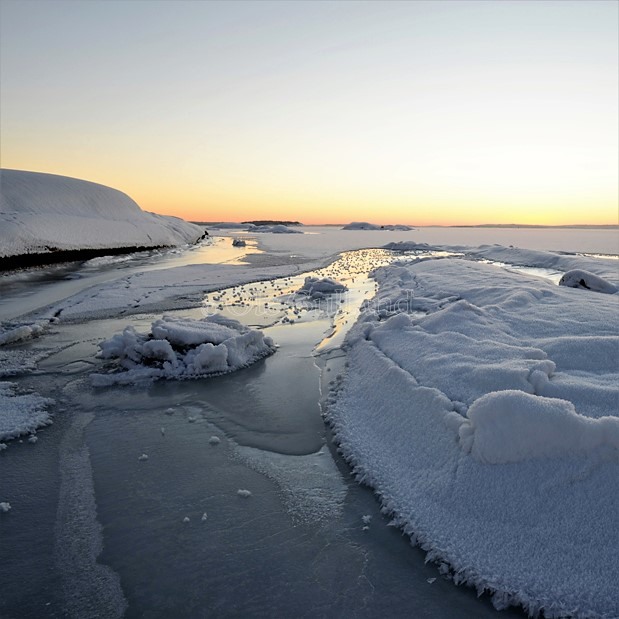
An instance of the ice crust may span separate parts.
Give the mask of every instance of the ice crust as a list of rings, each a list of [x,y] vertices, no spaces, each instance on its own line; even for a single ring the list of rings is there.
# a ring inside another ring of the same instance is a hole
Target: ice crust
[[[205,233],[203,228],[177,218],[145,212],[127,195],[115,189],[87,181],[56,175],[16,170],[2,169],[0,173],[0,257],[14,256],[31,253],[47,253],[54,250],[103,249],[107,248],[174,246],[195,242]]]
[[[218,315],[212,315],[200,320],[196,320],[167,316],[153,322],[149,334],[138,333],[132,326],[127,326],[122,333],[100,343],[100,357],[104,359],[117,359],[123,371],[116,371],[106,374],[95,373],[91,375],[93,386],[101,387],[116,384],[128,384],[160,378],[181,379],[228,373],[245,367],[275,352],[274,342],[260,331],[247,328],[237,321]]]
[[[380,497],[385,511],[428,552],[428,559],[447,564],[456,583],[464,582],[492,593],[496,608],[520,603],[533,615],[543,611],[546,617],[619,617],[617,542],[617,515],[619,511],[619,329],[617,297],[568,288],[468,260],[451,258],[427,260],[379,268],[374,274],[380,286],[376,298],[366,305],[346,340],[349,369],[327,413],[342,450],[360,481],[371,485]],[[582,259],[590,271],[608,268],[600,261]],[[520,260],[536,264],[535,256],[525,251]],[[518,253],[512,247],[495,253]]]
[[[0,385],[0,441],[11,439],[25,434],[34,433],[37,429],[51,424],[51,416],[47,408],[54,404],[53,400],[33,393],[19,394],[15,383],[3,381]]]

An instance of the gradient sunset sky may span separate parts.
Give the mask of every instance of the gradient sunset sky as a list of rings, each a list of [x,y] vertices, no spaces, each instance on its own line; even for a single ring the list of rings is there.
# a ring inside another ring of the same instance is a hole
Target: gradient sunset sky
[[[619,3],[610,1],[483,1],[309,2],[91,1],[0,1],[0,153],[2,167],[54,173],[95,181],[128,192],[144,209],[194,220],[298,219],[306,223],[330,223],[366,220],[378,223],[439,224],[513,223],[538,224],[618,224],[619,83]]]

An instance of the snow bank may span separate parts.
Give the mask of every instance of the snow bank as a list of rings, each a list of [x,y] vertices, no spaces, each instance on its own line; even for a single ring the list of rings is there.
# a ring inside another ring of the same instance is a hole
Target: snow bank
[[[313,299],[319,299],[323,298],[327,295],[344,292],[349,289],[343,284],[333,279],[327,277],[323,278],[311,277],[309,276],[305,278],[303,286],[296,292],[299,294],[306,295]]]
[[[128,247],[146,247],[173,246],[195,242],[204,235],[204,228],[176,218],[144,212],[134,201],[125,194],[109,187],[78,179],[48,174],[5,169],[0,171],[0,258],[27,254],[90,249],[108,249]]]
[[[151,334],[140,334],[130,325],[124,331],[99,344],[100,351],[99,356],[104,359],[118,359],[123,371],[116,371],[106,374],[91,374],[92,384],[100,387],[115,384],[128,384],[146,380],[165,378],[184,379],[232,372],[247,366],[275,352],[274,342],[259,331],[250,329],[233,320],[217,315],[213,315],[201,320],[193,320],[166,316],[152,323]]]
[[[609,294],[614,294],[618,292],[619,288],[601,277],[587,271],[578,269],[574,269],[564,274],[559,282],[559,285],[569,287],[586,289]]]
[[[619,511],[619,332],[616,295],[575,294],[574,290],[469,260],[445,257],[377,269],[378,295],[365,308],[346,340],[348,372],[326,411],[344,455],[350,461],[359,480],[372,486],[397,524],[428,552],[428,559],[443,563],[456,583],[466,583],[491,593],[497,609],[520,603],[533,615],[543,611],[546,617],[619,617],[616,583],[619,579],[619,564],[616,559],[616,515]]]
[[[0,382],[0,441],[15,438],[21,435],[32,433],[39,428],[51,424],[51,419],[47,407],[53,404],[53,400],[34,394],[16,394],[16,383],[6,382]]]
[[[459,431],[461,446],[482,462],[494,464],[513,462],[536,458],[564,457],[582,453],[593,453],[607,446],[614,450],[614,458],[619,457],[619,417],[605,417],[593,419],[578,414],[570,401],[537,396],[511,390],[490,393],[476,400],[468,410],[468,421],[461,425]]]

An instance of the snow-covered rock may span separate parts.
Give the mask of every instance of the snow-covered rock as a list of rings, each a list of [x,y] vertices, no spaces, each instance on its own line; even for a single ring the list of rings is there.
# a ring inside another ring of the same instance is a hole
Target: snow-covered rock
[[[96,386],[107,386],[113,384],[126,384],[161,378],[181,379],[228,373],[246,367],[276,351],[272,339],[264,336],[261,331],[250,329],[238,322],[218,315],[212,315],[200,320],[194,320],[167,316],[152,323],[151,332],[146,334],[139,333],[130,325],[124,331],[99,344],[100,351],[99,356],[104,359],[117,359],[123,371],[116,371],[106,374],[91,374],[92,383]]]
[[[234,238],[232,242],[232,245],[236,247],[244,247],[246,246],[246,242],[244,239],[238,238]]]
[[[574,269],[565,273],[559,281],[559,285],[569,287],[586,289],[609,294],[614,294],[619,292],[619,288],[613,284],[607,281],[603,278],[588,271],[579,269]]]
[[[299,294],[306,295],[313,299],[319,299],[323,298],[327,295],[338,293],[343,293],[349,289],[343,284],[331,278],[319,278],[309,276],[305,278],[303,286],[296,292]]]
[[[16,170],[2,169],[0,173],[0,258],[22,255],[86,249],[102,250],[116,248],[174,246],[195,242],[205,234],[203,228],[177,218],[145,212],[127,195],[115,189],[92,182],[56,175]]]

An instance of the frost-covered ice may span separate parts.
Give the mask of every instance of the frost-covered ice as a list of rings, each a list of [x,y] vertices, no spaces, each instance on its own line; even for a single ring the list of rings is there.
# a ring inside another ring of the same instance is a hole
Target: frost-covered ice
[[[200,320],[194,320],[167,316],[152,323],[151,332],[146,334],[139,333],[131,326],[126,327],[122,333],[100,343],[100,357],[104,359],[117,359],[124,371],[114,371],[107,374],[91,374],[92,384],[99,387],[115,384],[128,384],[146,380],[165,378],[180,379],[227,373],[243,368],[275,352],[274,342],[260,331],[247,328],[237,321],[218,315],[212,315]]]
[[[349,289],[343,284],[331,278],[326,277],[322,278],[308,276],[305,278],[303,286],[296,293],[306,295],[313,299],[321,299],[328,295],[345,292]]]
[[[375,274],[380,286],[375,300],[367,304],[347,339],[349,369],[328,414],[342,449],[360,480],[372,485],[396,523],[428,552],[429,559],[450,564],[454,579],[492,592],[497,609],[518,602],[534,614],[543,610],[546,616],[619,617],[617,542],[617,516],[619,509],[619,305],[617,296],[572,289],[468,260],[447,257],[379,268]],[[599,273],[614,285],[619,276],[607,262],[580,258],[590,272]],[[519,261],[547,264],[551,256],[524,251]],[[487,248],[478,250],[486,254],[518,257],[515,248]],[[578,257],[554,255],[553,262],[574,264]]]
[[[238,458],[252,468],[277,483],[282,493],[286,509],[296,522],[318,522],[332,520],[341,515],[347,490],[335,463],[326,447],[315,453],[304,455],[287,455],[246,446],[235,445],[235,451]]]
[[[129,247],[175,246],[195,242],[205,233],[203,228],[176,218],[145,212],[127,195],[115,189],[87,181],[56,175],[5,169],[0,171],[0,257],[15,256],[32,253],[47,253],[58,250],[103,249]]]
[[[51,423],[51,416],[48,409],[55,401],[32,393],[18,394],[16,384],[9,382],[0,382],[0,441],[14,438],[26,434],[30,434]]]

